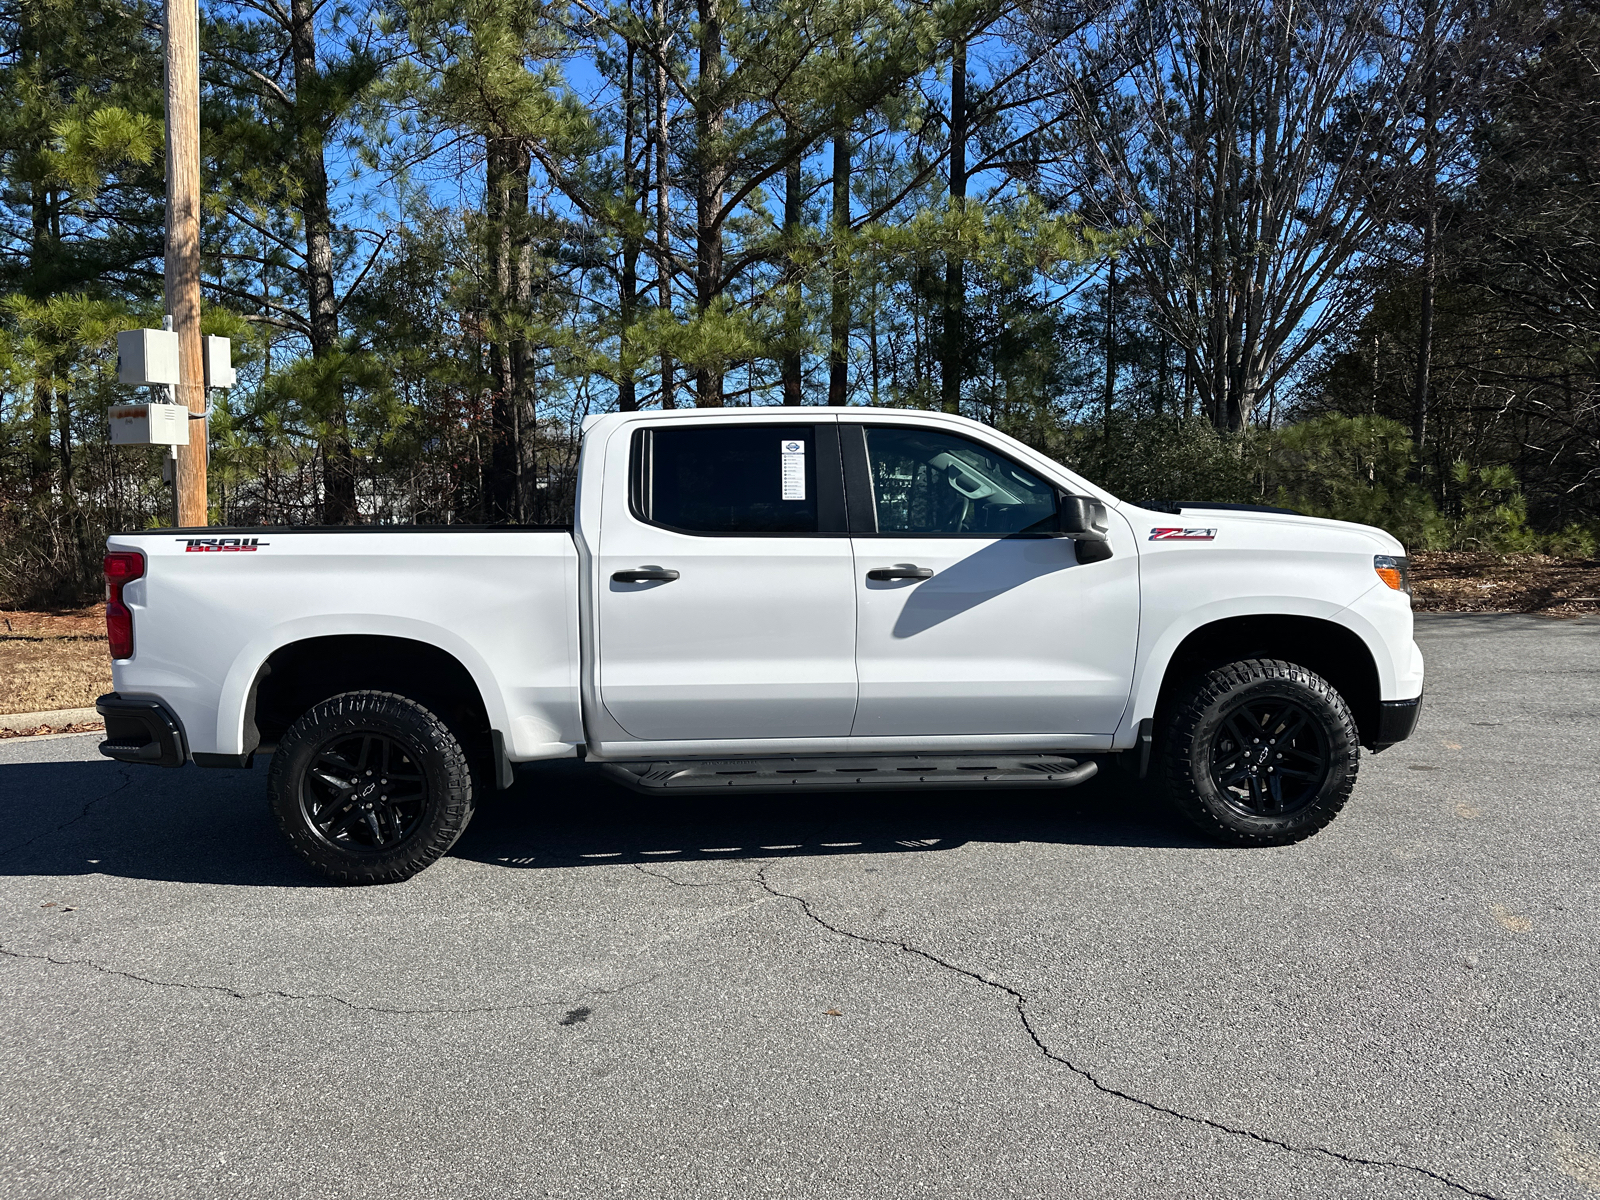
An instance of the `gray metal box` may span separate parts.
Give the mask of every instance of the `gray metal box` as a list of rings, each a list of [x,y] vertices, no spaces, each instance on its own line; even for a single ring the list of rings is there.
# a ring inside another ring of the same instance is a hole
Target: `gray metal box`
[[[230,388],[236,384],[236,372],[231,363],[231,340],[225,337],[206,335],[203,339],[203,356],[205,368],[205,387],[210,388]]]
[[[180,382],[178,335],[174,332],[156,329],[139,329],[118,333],[118,381],[123,384],[148,385],[176,384]]]
[[[113,405],[108,411],[112,445],[187,445],[189,441],[189,411],[186,406],[168,403]]]

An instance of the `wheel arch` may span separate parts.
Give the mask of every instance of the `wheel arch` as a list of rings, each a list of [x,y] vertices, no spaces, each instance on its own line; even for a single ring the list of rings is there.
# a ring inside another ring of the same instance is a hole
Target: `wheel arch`
[[[466,742],[488,739],[492,725],[488,705],[476,678],[461,660],[443,648],[426,641],[386,634],[331,634],[298,639],[276,647],[262,663],[248,691],[243,714],[245,753],[260,745],[276,743],[288,726],[316,703],[343,692],[358,690],[390,691],[411,698],[431,710]]]
[[[1197,674],[1226,663],[1251,658],[1278,659],[1298,664],[1325,678],[1343,696],[1353,715],[1364,746],[1377,737],[1381,716],[1380,670],[1371,648],[1358,632],[1335,620],[1304,615],[1260,614],[1226,617],[1203,624],[1186,634],[1166,663],[1152,714],[1158,722],[1180,687]]]

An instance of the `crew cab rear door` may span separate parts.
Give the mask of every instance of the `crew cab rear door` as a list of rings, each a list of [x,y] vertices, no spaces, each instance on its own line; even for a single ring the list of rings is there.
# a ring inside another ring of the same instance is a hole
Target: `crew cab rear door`
[[[885,737],[1052,734],[1111,735],[1129,698],[1138,631],[1139,607],[1137,556],[1126,523],[1114,515],[1110,559],[1079,563],[1074,541],[1039,531],[1053,528],[1058,494],[1054,485],[994,448],[948,430],[904,423],[875,425],[844,420],[839,424],[856,558],[858,703],[853,735]]]
[[[856,706],[854,577],[850,538],[845,522],[836,417],[752,417],[684,417],[634,425],[629,435],[626,495],[609,464],[597,555],[597,680],[602,706],[626,733],[639,740],[847,737]]]

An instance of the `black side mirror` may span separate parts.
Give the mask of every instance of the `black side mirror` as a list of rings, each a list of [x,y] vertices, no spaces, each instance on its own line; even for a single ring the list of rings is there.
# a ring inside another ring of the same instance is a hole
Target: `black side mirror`
[[[1079,496],[1061,496],[1058,506],[1058,536],[1069,538],[1082,542],[1106,542],[1108,538],[1109,519],[1105,505],[1101,501]]]

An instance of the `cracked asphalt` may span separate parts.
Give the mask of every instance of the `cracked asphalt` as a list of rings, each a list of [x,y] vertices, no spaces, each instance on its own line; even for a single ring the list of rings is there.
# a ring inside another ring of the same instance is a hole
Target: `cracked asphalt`
[[[1478,614],[1418,618],[1431,677],[1422,725],[1412,741],[1364,761],[1355,799],[1333,826],[1299,847],[1234,851],[1206,845],[1139,788],[1111,774],[1070,792],[685,799],[669,809],[618,789],[579,763],[533,767],[485,806],[451,856],[406,885],[347,890],[321,885],[283,847],[264,806],[265,766],[244,772],[126,768],[97,757],[94,735],[0,743],[0,1197],[612,1197],[1591,1197],[1600,1192],[1600,622]]]

